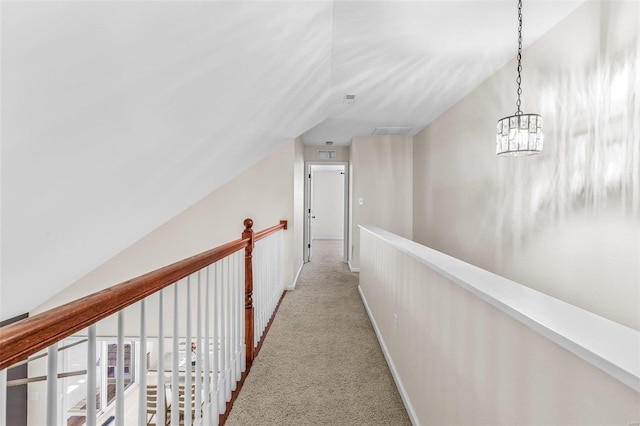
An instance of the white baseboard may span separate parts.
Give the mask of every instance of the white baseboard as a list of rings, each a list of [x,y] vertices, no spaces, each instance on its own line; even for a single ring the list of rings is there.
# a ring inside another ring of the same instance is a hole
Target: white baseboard
[[[291,290],[289,291],[295,290],[296,285],[302,269],[304,265],[304,262],[301,262],[300,266],[295,276],[292,284],[286,287],[286,290]]]
[[[347,263],[348,263],[349,268],[351,272],[360,272],[360,268],[353,268],[351,264],[351,263],[350,259]]]
[[[358,286],[358,290],[363,303],[380,345],[397,387],[406,410],[413,425],[419,425],[418,419],[401,380],[395,367],[395,365],[387,349],[386,345],[378,328],[375,320],[360,286]]]

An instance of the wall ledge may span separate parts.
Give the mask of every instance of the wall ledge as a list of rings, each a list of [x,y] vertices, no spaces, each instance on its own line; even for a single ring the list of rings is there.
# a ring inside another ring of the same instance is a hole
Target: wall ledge
[[[617,379],[637,392],[640,392],[640,332],[525,286],[412,241],[376,227],[359,225],[362,231],[369,232],[437,272],[518,321]]]

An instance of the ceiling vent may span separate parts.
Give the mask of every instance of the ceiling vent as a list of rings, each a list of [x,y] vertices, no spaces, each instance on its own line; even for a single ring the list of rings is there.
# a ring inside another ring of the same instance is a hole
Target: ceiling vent
[[[408,135],[411,131],[413,127],[376,127],[372,134],[374,136],[404,136]]]

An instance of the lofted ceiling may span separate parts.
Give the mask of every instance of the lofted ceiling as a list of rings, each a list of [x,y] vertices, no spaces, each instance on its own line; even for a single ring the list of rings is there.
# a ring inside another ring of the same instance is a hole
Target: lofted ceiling
[[[372,2],[336,1],[333,8],[331,84],[328,116],[320,123],[303,134],[305,145],[322,145],[329,139],[336,145],[350,145],[352,136],[371,136],[376,127],[411,127],[410,135],[414,135],[449,108],[515,56],[517,47],[517,0],[482,1],[452,1],[376,1]],[[525,1],[523,7],[523,42],[526,47],[546,32],[579,5],[581,1]],[[356,94],[355,103],[344,103],[344,94]]]
[[[223,184],[293,137],[302,135],[306,144],[349,144],[352,136],[370,134],[376,126],[407,126],[415,134],[515,55],[516,1],[473,1],[403,2],[295,1],[219,2],[215,1],[1,2],[1,248],[0,320],[31,310]],[[575,8],[580,1],[525,1],[525,45],[533,41]],[[344,93],[356,93],[356,103],[343,104]]]

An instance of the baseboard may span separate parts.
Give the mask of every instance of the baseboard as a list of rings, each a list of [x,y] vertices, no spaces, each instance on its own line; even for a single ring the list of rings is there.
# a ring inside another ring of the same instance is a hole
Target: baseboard
[[[360,272],[360,268],[353,268],[351,264],[351,263],[350,259],[347,263],[351,272]]]
[[[300,266],[295,276],[292,284],[286,287],[286,290],[293,291],[291,290],[295,290],[296,285],[302,269],[304,265],[304,262],[301,262]]]
[[[401,379],[399,376],[392,359],[387,349],[386,345],[378,328],[375,320],[360,286],[358,286],[358,290],[363,303],[380,345],[397,387],[406,410],[413,425],[419,425],[418,419],[404,387]]]

